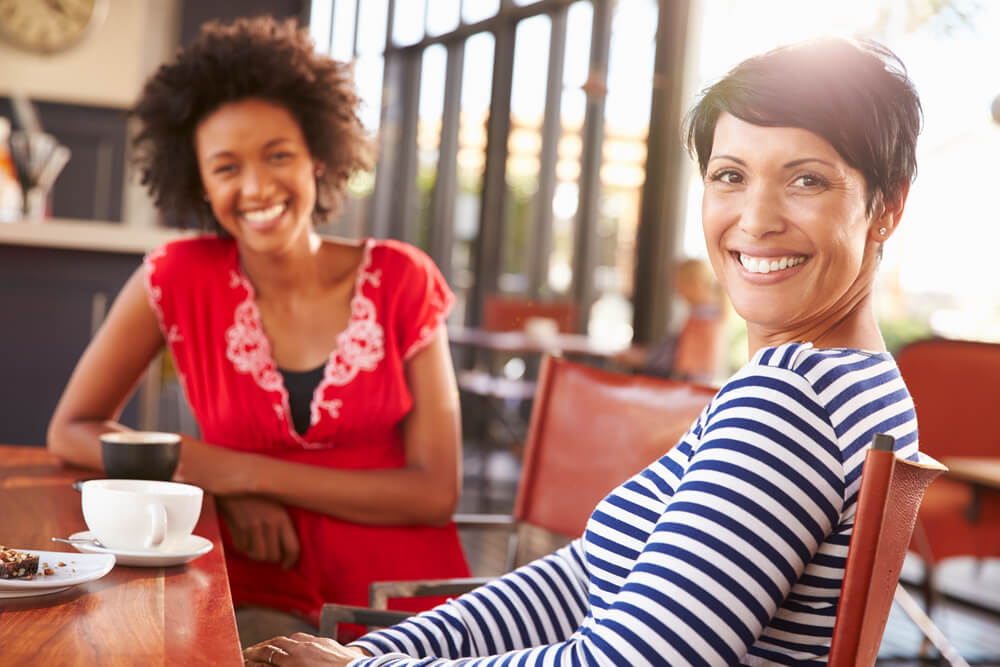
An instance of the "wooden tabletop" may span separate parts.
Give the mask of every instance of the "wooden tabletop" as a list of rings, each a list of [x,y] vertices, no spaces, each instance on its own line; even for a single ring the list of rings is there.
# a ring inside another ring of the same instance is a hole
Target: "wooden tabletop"
[[[193,533],[211,540],[213,550],[185,565],[153,568],[117,566],[105,577],[51,595],[0,600],[0,654],[4,665],[74,665],[130,666],[139,665],[243,665],[213,499],[206,495],[201,517]],[[64,537],[86,529],[80,506],[80,494],[70,486],[77,479],[99,477],[94,472],[64,467],[42,447],[0,446],[0,543],[31,549],[77,553],[72,547],[51,542],[53,536]]]
[[[947,475],[953,478],[982,486],[1000,490],[1000,458],[964,457],[942,457],[941,462],[949,468]]]

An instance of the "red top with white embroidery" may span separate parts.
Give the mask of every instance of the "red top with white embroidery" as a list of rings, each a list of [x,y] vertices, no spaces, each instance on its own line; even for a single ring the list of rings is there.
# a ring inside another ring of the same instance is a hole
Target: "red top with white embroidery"
[[[349,325],[338,337],[311,402],[311,424],[302,436],[294,430],[286,389],[262,327],[253,287],[241,269],[235,241],[209,236],[172,242],[150,253],[145,260],[148,297],[157,314],[183,388],[205,442],[235,450],[258,453],[285,460],[343,469],[386,469],[405,465],[401,422],[413,405],[404,374],[404,363],[432,340],[454,302],[453,296],[433,262],[417,248],[392,240],[366,240],[353,294]],[[316,624],[322,602],[367,605],[367,588],[370,581],[457,577],[469,574],[455,527],[361,525],[296,507],[287,507],[300,539],[301,555],[294,568],[286,572],[277,565],[252,561],[235,552],[224,524],[222,528],[234,604],[262,605],[298,613]]]

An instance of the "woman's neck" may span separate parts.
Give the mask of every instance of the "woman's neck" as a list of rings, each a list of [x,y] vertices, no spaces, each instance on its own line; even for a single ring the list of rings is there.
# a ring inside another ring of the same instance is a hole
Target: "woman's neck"
[[[877,323],[870,291],[848,307],[828,318],[816,323],[779,330],[771,330],[748,322],[748,342],[750,357],[763,347],[773,347],[792,342],[808,342],[817,348],[842,348],[859,349],[874,352],[885,352],[885,345]]]
[[[323,241],[316,233],[310,232],[307,237],[284,253],[257,253],[240,247],[239,252],[241,268],[253,285],[258,298],[265,298],[274,293],[286,294],[313,290],[322,285],[330,267],[324,267],[320,259]]]

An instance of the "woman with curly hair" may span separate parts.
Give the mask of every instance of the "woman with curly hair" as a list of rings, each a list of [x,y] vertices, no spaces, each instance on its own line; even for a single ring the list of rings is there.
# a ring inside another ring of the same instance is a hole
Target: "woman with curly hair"
[[[199,37],[151,77],[132,113],[142,125],[135,142],[142,179],[163,213],[179,221],[197,221],[208,234],[172,242],[150,253],[120,293],[105,322],[81,358],[51,419],[48,448],[69,463],[101,470],[99,434],[126,428],[115,421],[146,366],[166,345],[200,428],[200,437],[184,435],[177,479],[203,487],[218,499],[233,597],[244,643],[254,639],[250,621],[266,616],[266,636],[316,626],[323,602],[365,603],[369,581],[467,575],[468,571],[452,519],[460,489],[460,432],[456,387],[444,322],[454,298],[431,260],[416,248],[394,241],[350,241],[318,236],[313,224],[337,213],[350,174],[370,164],[370,144],[357,114],[358,104],[349,67],[317,54],[303,29],[267,17],[204,26]]]

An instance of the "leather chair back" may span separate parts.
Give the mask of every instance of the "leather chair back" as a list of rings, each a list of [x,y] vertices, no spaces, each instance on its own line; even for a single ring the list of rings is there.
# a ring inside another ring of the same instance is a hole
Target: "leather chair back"
[[[1000,457],[1000,412],[996,404],[996,393],[1000,383],[1000,344],[940,339],[927,339],[908,344],[896,354],[897,365],[914,401],[918,418],[920,450],[934,457],[961,456]]]
[[[582,534],[592,509],[610,491],[672,448],[716,393],[716,388],[686,382],[615,372],[560,358],[544,357],[525,447],[523,464],[514,513],[516,520],[565,536],[575,537]]]
[[[828,665],[832,667],[871,666],[875,663],[904,559],[922,499],[927,486],[946,468],[932,460],[919,463],[897,458],[891,448],[887,451],[873,448],[867,452],[863,470],[854,526],[849,547],[844,580],[834,628]]]

